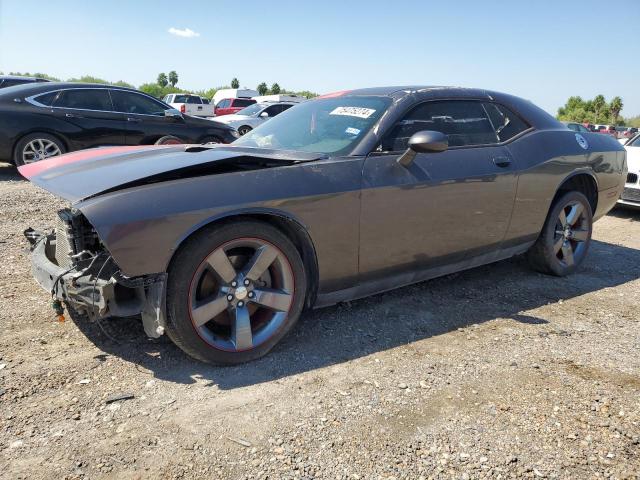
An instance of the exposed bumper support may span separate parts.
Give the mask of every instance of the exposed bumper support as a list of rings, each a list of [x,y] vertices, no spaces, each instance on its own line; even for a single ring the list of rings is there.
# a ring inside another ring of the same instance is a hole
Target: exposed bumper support
[[[112,260],[107,254],[86,260],[71,269],[62,268],[52,261],[55,256],[55,234],[45,234],[28,229],[25,234],[32,246],[31,261],[33,275],[38,283],[55,298],[69,305],[78,312],[85,313],[93,320],[114,317],[124,317],[141,315],[145,331],[149,337],[157,338],[165,332],[165,291],[166,277],[165,273],[133,278],[124,277],[113,264],[110,269],[106,268]]]

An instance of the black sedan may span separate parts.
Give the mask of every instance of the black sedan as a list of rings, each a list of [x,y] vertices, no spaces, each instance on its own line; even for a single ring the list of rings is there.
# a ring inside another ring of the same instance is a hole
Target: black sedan
[[[20,85],[0,90],[0,160],[11,161],[19,166],[76,150],[102,146],[144,145],[175,143],[231,143],[237,136],[233,129],[217,122],[184,115],[159,100],[136,90],[97,84],[57,83],[46,83]]]
[[[610,136],[573,132],[532,103],[509,95],[473,89],[416,87],[395,87],[335,93],[295,106],[229,145],[143,147],[79,152],[21,167],[20,173],[37,185],[69,201],[73,207],[59,211],[55,233],[26,232],[33,245],[32,261],[35,277],[48,293],[95,318],[140,315],[147,335],[155,337],[165,333],[188,354],[205,361],[229,363],[247,361],[265,354],[291,329],[305,307],[317,307],[350,300],[525,253],[534,269],[557,276],[573,273],[588,254],[593,222],[612,209],[624,187],[627,167],[625,149]]]

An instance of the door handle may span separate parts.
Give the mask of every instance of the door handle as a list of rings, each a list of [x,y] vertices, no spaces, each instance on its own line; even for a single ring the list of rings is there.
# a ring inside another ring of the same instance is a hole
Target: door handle
[[[70,118],[84,118],[81,116],[70,113],[67,113],[66,112],[65,117]]]
[[[131,117],[127,117],[127,121],[130,122],[135,123],[139,123],[143,120],[137,118]]]
[[[499,156],[493,158],[493,163],[497,166],[503,168],[510,166],[512,162],[510,158],[506,156]]]

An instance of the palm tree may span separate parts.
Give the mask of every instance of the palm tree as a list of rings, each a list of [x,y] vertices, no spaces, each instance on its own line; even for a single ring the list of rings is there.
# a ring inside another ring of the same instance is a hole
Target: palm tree
[[[178,75],[176,71],[170,71],[168,75],[168,80],[172,87],[176,87],[175,86],[178,82]]]
[[[612,122],[614,125],[617,121],[620,113],[623,108],[623,104],[622,100],[619,96],[615,96],[612,100],[609,106],[612,120]]]
[[[157,84],[162,87],[166,87],[168,83],[168,81],[167,77],[165,73],[160,73],[157,78]]]
[[[606,109],[606,101],[603,95],[597,95],[593,100],[593,106],[595,115],[594,122],[595,123],[599,123],[599,117],[601,112]]]

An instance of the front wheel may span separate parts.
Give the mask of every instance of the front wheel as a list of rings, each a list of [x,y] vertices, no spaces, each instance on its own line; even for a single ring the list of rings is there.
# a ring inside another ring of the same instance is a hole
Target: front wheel
[[[191,356],[204,362],[232,364],[249,361],[265,355],[294,325],[303,309],[307,286],[303,263],[297,250],[290,240],[277,229],[263,222],[245,221],[209,227],[189,238],[177,253],[170,266],[167,288],[167,333],[174,343]]]
[[[573,191],[563,195],[553,204],[538,239],[528,252],[528,259],[531,266],[538,271],[558,276],[565,276],[574,272],[585,258],[590,244],[593,220],[591,206],[587,198],[581,192]]]
[[[223,142],[217,137],[213,136],[208,136],[210,137],[206,137],[201,140],[201,144],[205,144],[210,143],[219,144]]]
[[[246,134],[252,130],[253,129],[249,126],[241,126],[238,130],[239,135],[242,136]]]

